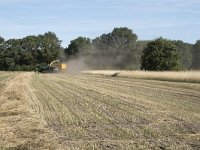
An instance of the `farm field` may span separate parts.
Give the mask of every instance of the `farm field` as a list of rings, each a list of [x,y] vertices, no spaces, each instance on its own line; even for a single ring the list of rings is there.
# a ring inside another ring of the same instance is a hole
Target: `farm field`
[[[0,72],[0,87],[1,91],[0,102],[0,149],[96,149],[200,149],[200,83],[194,83],[174,82],[164,81],[143,79],[116,77],[105,76],[86,74],[45,74],[23,73],[12,73]]]
[[[88,71],[82,71],[82,73],[88,74],[99,75],[108,76],[123,77],[141,79],[155,80],[164,81],[183,82],[194,83],[200,83],[200,71],[163,71],[157,72],[159,71],[133,71],[115,70],[90,70]]]

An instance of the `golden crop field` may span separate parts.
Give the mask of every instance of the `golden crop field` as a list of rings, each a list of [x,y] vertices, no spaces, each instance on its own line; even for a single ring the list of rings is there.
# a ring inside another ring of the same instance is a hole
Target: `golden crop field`
[[[200,83],[200,71],[176,71],[178,72],[172,71],[162,71],[158,72],[154,71],[133,71],[109,70],[94,70],[90,71],[82,71],[82,73],[89,74],[97,75],[112,76],[133,78],[142,79],[155,80],[166,81],[181,82],[196,83]]]
[[[54,149],[125,149],[185,149],[200,149],[200,83],[178,82],[166,81],[131,78],[104,76],[88,74],[45,74],[23,73],[12,73],[0,72],[0,88],[1,92],[0,99],[0,149],[29,149],[33,150]]]

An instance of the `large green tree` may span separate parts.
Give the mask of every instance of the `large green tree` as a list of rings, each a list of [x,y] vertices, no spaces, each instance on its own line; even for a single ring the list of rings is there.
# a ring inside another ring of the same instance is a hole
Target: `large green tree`
[[[19,62],[21,57],[22,48],[20,44],[20,41],[16,39],[11,39],[7,41],[2,45],[1,46],[1,51],[0,58],[1,60],[0,64],[1,70],[15,70],[15,68]]]
[[[38,56],[40,48],[41,42],[42,41],[40,37],[38,36],[28,36],[22,39],[21,40],[21,45],[24,52],[23,51],[22,62],[23,63],[27,65],[31,65],[33,68],[37,63],[41,63],[38,60]]]
[[[200,67],[200,40],[198,40],[193,47],[193,53],[192,51],[193,57],[192,64],[191,68],[194,69],[198,69],[199,71]]]
[[[40,61],[41,62],[47,63],[48,64],[53,61],[53,60],[58,59],[61,48],[61,42],[56,35],[56,34],[52,32],[48,32],[48,33],[43,34],[45,35],[41,35],[38,37],[42,40],[41,41],[38,48],[39,55],[38,58]]]
[[[168,71],[175,70],[179,69],[179,56],[177,52],[176,46],[172,43],[174,42],[161,38],[160,38],[148,43],[147,47],[144,49],[143,54],[141,58],[141,68],[142,70],[161,71]]]
[[[26,71],[35,69],[35,65],[39,65],[41,64],[46,65],[50,63],[52,61],[59,58],[60,51],[61,49],[61,45],[60,47],[61,42],[54,33],[50,32],[44,33],[46,34],[35,36],[28,36],[22,39],[11,39],[0,44],[0,70],[24,70]]]
[[[71,56],[77,56],[81,54],[82,55],[83,55],[88,52],[88,51],[90,48],[91,44],[91,40],[89,38],[83,37],[79,37],[71,41],[70,42],[69,46],[65,49],[65,53],[68,58]]]
[[[95,38],[92,42],[92,43],[96,50],[96,52],[93,56],[93,58],[95,66],[101,69],[125,69],[134,68],[134,64],[136,66],[135,64],[139,63],[139,59],[137,56],[137,52],[135,48],[136,48],[137,35],[133,33],[134,32],[130,29],[125,27],[120,27],[122,28],[114,28],[114,30],[110,33],[101,35],[100,37]]]
[[[105,51],[116,54],[125,54],[127,53],[136,46],[137,35],[133,33],[133,31],[132,30],[127,28],[128,27],[122,27],[120,28],[114,28],[114,30],[110,33],[106,34],[102,34],[101,36],[96,38],[93,40],[93,44],[94,46],[102,51]]]

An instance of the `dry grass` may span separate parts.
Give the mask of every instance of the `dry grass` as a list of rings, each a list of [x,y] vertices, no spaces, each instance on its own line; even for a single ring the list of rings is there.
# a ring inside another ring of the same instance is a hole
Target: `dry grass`
[[[167,82],[148,80],[141,80],[129,78],[116,78],[101,76],[85,75],[45,74],[37,75],[33,76],[32,84],[36,97],[36,101],[30,102],[33,109],[46,120],[48,126],[56,131],[60,136],[59,141],[65,144],[67,149],[200,149],[199,141],[200,137],[200,84]]]
[[[121,149],[179,149],[200,149],[200,84],[192,83],[169,82],[150,80],[144,80],[132,78],[120,78],[116,77],[102,76],[83,74],[76,75],[64,74],[48,74],[14,73],[12,78],[8,79],[2,79],[2,82],[6,81],[6,85],[2,87],[2,93],[0,97],[0,149],[19,150],[29,150],[58,149],[60,148],[73,150],[82,149]]]
[[[28,89],[28,81],[30,80],[31,74],[29,73],[25,74],[19,73],[10,73],[0,72],[0,83],[4,82],[6,81],[5,85],[1,87],[0,104],[0,150],[30,150],[59,149],[59,144],[52,139],[57,135],[54,132],[44,127],[45,124],[41,123],[41,119],[29,109],[27,102],[31,97],[28,91],[31,89]]]
[[[159,72],[141,71],[127,71],[109,70],[96,70],[92,71],[84,71],[81,73],[91,74],[100,75],[111,76],[126,77],[142,79],[146,79],[157,80],[166,81],[183,82],[200,83],[200,71],[191,71],[173,72]]]

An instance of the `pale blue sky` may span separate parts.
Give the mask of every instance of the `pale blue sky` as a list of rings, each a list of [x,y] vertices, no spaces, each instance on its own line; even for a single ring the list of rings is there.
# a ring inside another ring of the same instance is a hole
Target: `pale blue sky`
[[[138,36],[139,40],[150,40],[161,36],[165,38],[174,39],[179,39],[191,43],[195,43],[200,37],[200,0],[0,0],[0,35],[6,39],[13,38],[20,38],[29,35],[33,35],[42,34],[48,31],[52,31],[56,33],[59,39],[63,41],[62,45],[67,47],[69,41],[79,36],[85,36],[91,38],[101,35],[101,34],[111,32],[114,27],[123,27],[125,26],[131,28]]]

